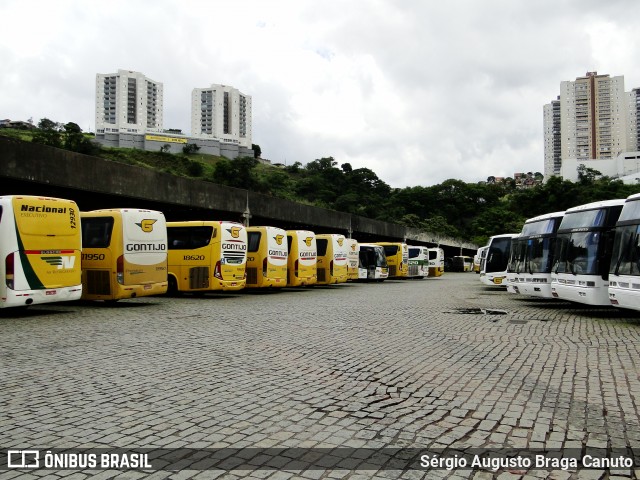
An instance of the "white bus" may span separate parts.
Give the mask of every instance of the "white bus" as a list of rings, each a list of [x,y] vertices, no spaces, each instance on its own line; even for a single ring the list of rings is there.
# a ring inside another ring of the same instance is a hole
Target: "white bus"
[[[417,278],[422,279],[428,276],[429,272],[429,248],[422,246],[408,246],[408,278]]]
[[[512,239],[518,236],[518,234],[503,234],[490,237],[487,245],[486,258],[481,268],[480,275],[480,280],[484,285],[493,286],[506,287],[507,266],[509,259]]]
[[[359,243],[359,280],[364,281],[383,281],[389,277],[389,270],[384,248],[380,245],[374,244],[369,244]]]
[[[609,285],[609,274],[615,230],[615,226],[625,201],[624,198],[590,203],[567,210],[558,230],[555,257],[555,264],[552,270],[551,292],[553,297],[591,305],[610,305],[608,289]]]
[[[612,257],[609,272],[609,285],[608,292],[610,303],[614,306],[636,310],[640,310],[640,194],[635,194],[628,197],[625,202],[616,226]]]
[[[0,280],[0,308],[11,307],[80,299],[82,293],[81,270],[81,237],[80,212],[74,200],[17,195],[15,196],[0,196]]]
[[[429,248],[429,270],[428,277],[438,277],[443,275],[444,271],[444,249],[437,247],[435,248]]]
[[[548,298],[552,298],[551,287],[551,272],[554,262],[554,256],[557,232],[564,215],[563,211],[537,216],[527,220],[524,225],[522,231],[518,237],[513,239],[510,258],[507,270],[507,290],[512,293]]]

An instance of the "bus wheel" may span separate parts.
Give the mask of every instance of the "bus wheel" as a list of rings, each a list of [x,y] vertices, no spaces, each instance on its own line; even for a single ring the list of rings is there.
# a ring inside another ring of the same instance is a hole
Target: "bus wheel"
[[[167,294],[170,296],[177,296],[178,293],[177,282],[174,276],[169,276],[168,281],[168,287]]]

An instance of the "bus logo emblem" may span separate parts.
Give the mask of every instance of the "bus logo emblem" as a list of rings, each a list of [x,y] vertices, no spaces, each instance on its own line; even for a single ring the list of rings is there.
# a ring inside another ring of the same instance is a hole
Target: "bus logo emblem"
[[[154,223],[158,220],[154,219],[143,219],[140,223],[136,223],[141,229],[144,232],[148,233],[153,231],[153,227]]]
[[[356,251],[356,247],[357,247],[356,243],[352,243],[351,246],[352,251]]]
[[[241,232],[241,227],[233,227],[229,229],[226,230],[231,234],[232,238],[239,238],[240,230]]]
[[[344,238],[338,238],[337,242],[339,246],[343,246]]]
[[[280,234],[273,237],[275,240],[277,244],[277,245],[281,245],[284,237],[285,236]]]
[[[75,261],[75,256],[53,256],[51,257],[42,257],[40,258],[49,264],[49,265],[58,267],[56,269],[73,269]]]
[[[311,246],[311,243],[313,239],[313,237],[307,237],[304,239],[304,243],[309,247]]]

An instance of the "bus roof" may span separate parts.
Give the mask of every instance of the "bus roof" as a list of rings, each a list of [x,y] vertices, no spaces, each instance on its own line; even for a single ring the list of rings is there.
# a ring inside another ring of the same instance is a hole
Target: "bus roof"
[[[501,238],[511,238],[516,237],[520,235],[519,233],[504,233],[506,234],[502,234],[491,236],[489,239],[489,244],[492,240],[496,239]]]
[[[565,212],[566,211],[559,211],[557,212],[549,213],[533,217],[525,221],[525,224],[530,223],[546,220],[554,218],[558,218],[564,216]]]
[[[623,205],[626,199],[613,199],[611,200],[599,201],[573,207],[569,209],[564,213],[568,214],[583,211],[594,210],[602,208],[617,206]]]

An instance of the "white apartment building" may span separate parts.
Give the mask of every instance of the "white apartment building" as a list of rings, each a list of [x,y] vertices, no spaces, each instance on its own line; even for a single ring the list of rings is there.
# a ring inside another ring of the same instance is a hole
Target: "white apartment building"
[[[640,134],[639,130],[640,126],[640,88],[635,88],[630,92],[628,94],[628,115],[627,119],[628,131],[628,143],[631,150],[640,151]]]
[[[588,72],[584,77],[579,77],[574,81],[563,81],[560,85],[560,97],[543,107],[545,146],[544,173],[546,177],[561,174],[562,162],[566,160],[612,160],[625,152],[638,150],[637,141],[638,122],[631,123],[632,95],[624,92],[624,76],[599,75],[595,72]],[[557,111],[559,107],[559,125],[557,121]]]
[[[158,132],[163,130],[163,84],[150,79],[138,72],[119,69],[117,73],[96,75],[96,122],[96,134],[115,133],[143,134],[147,132]]]
[[[561,147],[561,140],[560,135],[561,131],[560,97],[558,99],[544,106],[543,110],[544,146],[544,173],[546,178],[548,174],[559,175],[561,171],[562,162]]]
[[[207,88],[195,88],[192,93],[191,133],[193,137],[210,138],[216,139],[224,143],[236,144],[241,147],[252,148],[252,101],[251,96],[242,93],[233,87],[219,84],[213,84]]]

